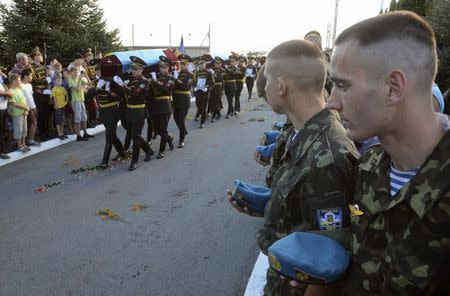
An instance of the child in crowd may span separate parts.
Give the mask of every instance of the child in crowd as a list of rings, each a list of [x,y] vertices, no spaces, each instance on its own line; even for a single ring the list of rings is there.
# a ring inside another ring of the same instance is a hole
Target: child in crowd
[[[27,135],[27,118],[30,109],[27,104],[27,100],[22,89],[21,84],[20,75],[12,73],[9,77],[10,89],[11,93],[11,97],[8,101],[9,105],[9,109],[8,110],[12,118],[14,139],[17,145],[17,150],[25,153],[31,150],[30,148],[25,145],[25,139]]]
[[[66,104],[65,109],[65,122],[66,134],[74,134],[74,129],[73,125],[74,117],[74,113],[71,104]],[[62,81],[62,86],[65,88],[68,95],[68,102],[72,103],[71,96],[71,91],[68,82],[69,76],[69,72],[67,68],[64,68],[62,71],[63,80]]]
[[[54,84],[52,91],[52,95],[54,110],[54,119],[56,127],[57,132],[59,139],[63,140],[69,138],[63,133],[64,119],[64,109],[68,101],[68,95],[66,89],[62,85],[62,77],[60,73],[56,73],[53,80]]]
[[[84,89],[89,83],[85,76],[84,72],[78,72],[77,67],[72,67],[69,71],[69,76],[68,83],[71,90],[72,104],[72,108],[74,112],[74,128],[77,135],[77,141],[86,141],[93,136],[88,134],[86,128],[87,114],[84,102]],[[80,132],[81,128],[84,131],[82,138]]]
[[[34,99],[33,95],[33,91],[31,83],[32,79],[32,70],[29,68],[25,68],[21,73],[21,78],[22,88],[27,101],[28,106],[30,109],[27,119],[28,129],[28,137],[27,146],[39,146],[41,145],[34,140],[37,126],[38,113]]]
[[[6,154],[7,151],[5,138],[6,136],[7,112],[8,99],[11,95],[11,92],[5,87],[3,76],[0,75],[0,158],[3,159],[8,159],[11,157]]]

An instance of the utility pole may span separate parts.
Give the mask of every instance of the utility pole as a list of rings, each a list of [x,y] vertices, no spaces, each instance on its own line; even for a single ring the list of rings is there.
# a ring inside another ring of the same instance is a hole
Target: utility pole
[[[339,1],[340,0],[335,0],[335,13],[334,18],[333,35],[332,42],[334,48],[334,44],[336,37],[337,25],[338,17]]]
[[[169,49],[171,49],[171,24],[169,24]]]
[[[208,38],[208,49],[210,52],[211,48],[211,23],[209,23]]]
[[[135,46],[134,31],[134,24],[132,24],[132,45],[134,51]]]
[[[330,49],[330,45],[331,31],[331,25],[329,22],[327,25],[326,43],[326,47],[324,48],[329,49]]]

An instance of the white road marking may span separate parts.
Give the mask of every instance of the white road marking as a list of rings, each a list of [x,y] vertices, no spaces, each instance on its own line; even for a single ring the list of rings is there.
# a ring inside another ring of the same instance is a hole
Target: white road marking
[[[259,296],[263,295],[263,289],[266,283],[266,273],[269,266],[267,256],[260,252],[251,275],[248,283],[246,289],[244,296]]]

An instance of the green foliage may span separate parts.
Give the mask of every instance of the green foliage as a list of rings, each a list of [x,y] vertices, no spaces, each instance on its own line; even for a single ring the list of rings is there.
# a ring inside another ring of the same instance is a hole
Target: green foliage
[[[430,1],[422,0],[399,0],[396,6],[396,10],[406,10],[413,11],[422,16],[426,16],[427,6],[427,2],[429,2]]]
[[[0,62],[9,64],[14,63],[16,53],[21,52],[29,53],[35,46],[39,46],[43,52],[44,43],[46,43],[47,56],[51,58],[55,57],[65,64],[71,61],[74,53],[88,47],[97,47],[98,51],[106,52],[118,49],[120,45],[118,30],[107,31],[106,23],[103,19],[103,11],[98,5],[97,0],[13,0],[10,6],[0,5],[0,19],[3,25],[0,35],[1,46],[0,51],[4,60]]]
[[[389,8],[390,13],[391,11],[395,11],[397,6],[397,0],[391,0]]]

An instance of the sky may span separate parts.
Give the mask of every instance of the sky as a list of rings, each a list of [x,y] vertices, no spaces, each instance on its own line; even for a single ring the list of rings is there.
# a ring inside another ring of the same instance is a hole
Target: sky
[[[132,27],[134,23],[134,45],[151,46],[169,46],[169,23],[172,31],[171,46],[179,46],[182,34],[185,46],[199,46],[207,34],[209,22],[211,26],[211,51],[236,51],[242,53],[250,51],[267,51],[280,43],[291,39],[302,38],[306,32],[313,30],[320,31],[325,46],[328,24],[330,24],[332,34],[335,0],[238,0],[216,1],[193,0],[189,1],[173,0],[169,1],[129,0],[124,1],[110,0],[99,0],[99,4],[104,10],[106,20],[109,28],[119,28],[123,45],[132,45]],[[337,33],[357,22],[378,14],[382,4],[387,9],[390,0],[340,0]],[[203,45],[209,44],[206,39]]]
[[[204,40],[208,33],[208,25],[211,24],[211,52],[232,51],[243,53],[250,51],[267,51],[283,41],[302,38],[306,32],[313,30],[320,31],[325,47],[328,25],[330,25],[332,34],[335,0],[228,0],[224,1],[204,0],[97,0],[100,7],[104,9],[104,16],[109,29],[119,29],[122,44],[126,46],[132,46],[132,28],[134,24],[134,46],[158,46],[167,47],[169,43],[169,24],[171,24],[171,46],[179,46],[182,34],[185,46],[200,46],[204,39],[203,45],[208,45],[208,39]],[[385,8],[389,6],[389,0],[339,0],[339,16],[337,26],[337,34],[354,23],[378,14],[381,6]],[[11,0],[0,0],[6,4]]]

